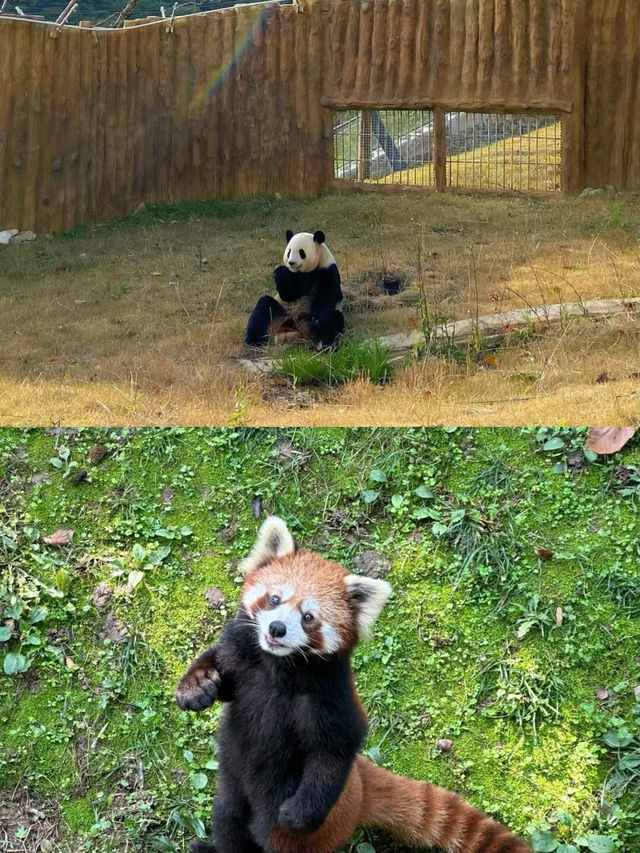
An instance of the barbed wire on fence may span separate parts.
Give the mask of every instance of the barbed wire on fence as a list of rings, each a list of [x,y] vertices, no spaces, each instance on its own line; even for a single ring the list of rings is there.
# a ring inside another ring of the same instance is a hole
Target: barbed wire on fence
[[[76,0],[75,7],[64,19],[63,24],[71,23],[71,18],[79,16],[85,19],[91,19],[96,27],[118,27],[131,17],[140,20],[155,15],[166,18],[171,16],[170,11],[158,3],[147,0],[135,0],[128,13],[121,17],[126,11],[129,2],[124,7],[117,0],[111,5],[96,8],[87,0]],[[37,20],[45,20],[59,24],[62,11],[54,0],[26,0],[20,5],[13,3],[9,6],[9,0],[0,0],[0,15],[25,17]],[[185,2],[179,2],[176,8],[176,14],[194,14],[206,11],[213,11],[254,2],[272,2],[272,0],[185,0]],[[281,5],[291,5],[295,0],[280,0]]]

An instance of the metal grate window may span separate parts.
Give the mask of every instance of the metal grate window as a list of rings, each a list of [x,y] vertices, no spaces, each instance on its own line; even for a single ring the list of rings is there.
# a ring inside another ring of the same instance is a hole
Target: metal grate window
[[[391,183],[422,186],[435,186],[433,166],[433,113],[429,110],[348,110],[335,112],[334,121],[334,158],[335,178],[386,184]]]
[[[561,120],[559,116],[542,116],[515,114],[454,112],[446,114],[446,180],[448,186],[478,189],[541,191],[559,191],[561,187]]]
[[[439,181],[450,187],[473,189],[540,191],[559,191],[561,187],[561,118],[556,115],[502,114],[496,113],[440,112],[440,136],[439,163],[446,164]],[[394,184],[432,188],[436,187],[436,136],[433,110],[342,110],[334,112],[334,174],[337,179],[378,184]]]

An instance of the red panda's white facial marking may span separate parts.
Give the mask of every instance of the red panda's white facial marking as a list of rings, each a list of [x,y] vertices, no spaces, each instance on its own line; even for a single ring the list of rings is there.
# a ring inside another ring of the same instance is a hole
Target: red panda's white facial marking
[[[263,584],[257,583],[246,590],[243,595],[242,601],[245,608],[250,615],[254,606],[258,600],[265,596],[267,591]]]
[[[251,553],[241,564],[241,568],[247,575],[241,599],[241,610],[256,624],[257,640],[264,652],[278,656],[285,656],[298,652],[323,656],[350,651],[360,636],[366,636],[392,590],[385,581],[349,574],[340,564],[327,560],[315,553],[296,549],[290,533],[280,519],[270,516],[263,525]]]

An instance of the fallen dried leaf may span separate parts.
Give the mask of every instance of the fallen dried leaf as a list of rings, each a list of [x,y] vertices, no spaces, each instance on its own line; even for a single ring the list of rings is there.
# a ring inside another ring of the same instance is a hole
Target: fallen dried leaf
[[[89,452],[89,456],[91,463],[95,465],[99,463],[107,454],[107,449],[102,443],[91,448]]]
[[[43,537],[43,542],[48,545],[59,547],[67,545],[70,543],[74,535],[74,529],[60,528],[51,535]]]
[[[553,552],[550,550],[544,547],[536,545],[534,547],[534,551],[540,560],[545,560],[543,561],[550,560],[553,556]]]
[[[107,638],[115,643],[120,643],[128,636],[129,632],[127,628],[119,622],[114,612],[110,611],[105,620],[104,626],[101,635],[102,639]]]
[[[217,587],[207,588],[204,594],[209,607],[215,609],[219,609],[224,602],[225,598],[223,591]]]
[[[111,599],[113,594],[111,589],[106,582],[101,582],[94,588],[92,595],[92,600],[94,604],[98,609],[102,609],[108,604]]]
[[[587,449],[599,454],[611,454],[620,450],[630,439],[634,434],[637,429],[630,427],[598,427],[590,428],[585,445]]]

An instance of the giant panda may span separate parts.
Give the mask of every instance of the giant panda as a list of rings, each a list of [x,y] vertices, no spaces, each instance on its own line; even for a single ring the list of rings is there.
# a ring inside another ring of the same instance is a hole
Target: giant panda
[[[280,302],[271,296],[261,296],[250,317],[245,337],[245,343],[252,346],[263,346],[272,338],[277,337],[278,341],[306,340],[321,348],[333,346],[338,336],[344,330],[344,320],[340,307],[342,297],[340,274],[334,257],[325,242],[323,231],[294,233],[287,229],[286,236],[287,243],[283,258],[284,264],[276,268],[273,275]]]

